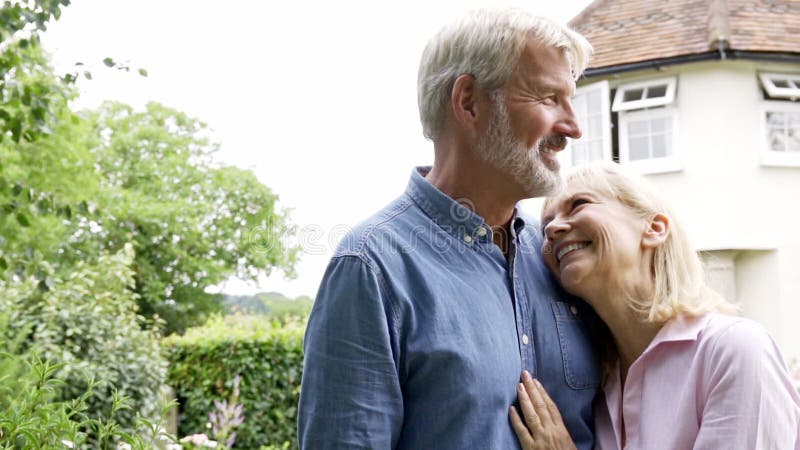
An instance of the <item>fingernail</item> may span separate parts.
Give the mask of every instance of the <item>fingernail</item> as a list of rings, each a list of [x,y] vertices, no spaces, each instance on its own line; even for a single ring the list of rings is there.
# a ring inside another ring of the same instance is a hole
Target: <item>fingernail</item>
[[[525,389],[523,384],[522,383],[518,383],[517,389],[520,391],[524,391]]]
[[[528,381],[532,379],[531,374],[526,370],[525,369],[522,373],[522,378],[524,381]]]
[[[536,385],[537,387],[542,388],[542,386],[539,380],[537,379],[533,379],[533,381]]]

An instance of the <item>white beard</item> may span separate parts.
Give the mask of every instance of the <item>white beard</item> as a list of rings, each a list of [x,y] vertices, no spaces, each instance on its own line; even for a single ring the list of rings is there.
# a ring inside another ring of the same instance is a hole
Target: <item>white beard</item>
[[[473,149],[479,157],[496,169],[508,175],[522,188],[526,198],[540,197],[557,193],[562,187],[563,182],[559,172],[559,165],[556,161],[553,165],[540,157],[540,140],[532,148],[528,148],[519,140],[513,134],[503,92],[496,91],[491,94],[493,108],[491,122],[488,130]]]

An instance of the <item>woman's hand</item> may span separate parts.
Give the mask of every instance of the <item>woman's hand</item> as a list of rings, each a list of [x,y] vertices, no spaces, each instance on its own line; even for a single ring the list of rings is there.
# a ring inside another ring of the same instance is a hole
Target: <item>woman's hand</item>
[[[513,427],[524,450],[575,450],[576,448],[565,426],[556,406],[539,382],[533,379],[528,372],[524,371],[522,375],[522,382],[517,386],[519,405],[525,422],[513,405],[510,409],[510,419]]]

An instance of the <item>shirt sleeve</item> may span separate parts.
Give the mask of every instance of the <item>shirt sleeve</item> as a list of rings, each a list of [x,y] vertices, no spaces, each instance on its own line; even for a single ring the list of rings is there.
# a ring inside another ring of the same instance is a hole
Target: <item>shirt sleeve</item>
[[[403,416],[403,404],[397,366],[397,340],[395,330],[395,317],[379,275],[358,256],[340,256],[332,260],[323,279],[309,319],[304,342],[304,366],[298,415],[298,438],[300,449],[337,449],[341,448],[390,449],[397,443]]]
[[[725,448],[760,449],[797,449],[800,424],[800,399],[792,384],[787,368],[777,346],[763,328],[755,322],[743,320],[732,325],[720,333],[708,356],[708,383],[705,390],[706,400],[703,408],[699,433],[693,448],[710,450]]]

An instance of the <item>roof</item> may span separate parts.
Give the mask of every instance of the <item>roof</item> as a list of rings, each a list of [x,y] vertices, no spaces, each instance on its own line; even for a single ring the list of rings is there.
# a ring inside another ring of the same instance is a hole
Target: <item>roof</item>
[[[607,67],[717,51],[720,45],[727,50],[758,52],[800,54],[800,1],[794,0],[771,1],[719,0],[675,0],[663,2],[648,0],[596,0],[569,22],[571,27],[583,34],[594,46],[595,52],[590,68]]]

